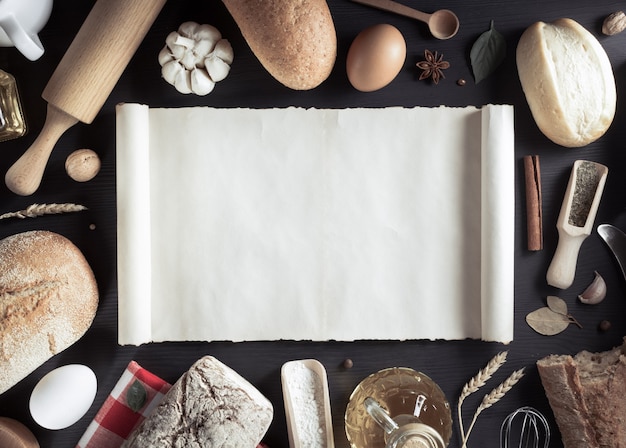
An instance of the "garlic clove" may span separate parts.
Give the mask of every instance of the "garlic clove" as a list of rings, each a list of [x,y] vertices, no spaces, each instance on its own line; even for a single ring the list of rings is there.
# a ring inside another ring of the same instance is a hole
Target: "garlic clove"
[[[167,36],[165,41],[166,45],[167,46],[171,48],[174,44],[175,45],[176,40],[179,35],[179,33],[175,31],[171,31]]]
[[[177,61],[173,60],[166,63],[162,66],[161,72],[164,79],[170,84],[174,85],[177,79],[181,74],[184,69]]]
[[[174,57],[167,46],[166,46],[159,52],[158,57],[158,61],[160,65],[161,66],[162,66],[171,61],[174,60]]]
[[[601,302],[605,298],[607,290],[605,281],[597,271],[595,271],[595,276],[592,282],[578,297],[581,302],[585,304],[597,304]]]
[[[221,40],[222,36],[219,30],[213,26],[207,24],[203,24],[198,27],[195,34],[196,39],[200,41],[207,41],[213,46],[219,41]]]
[[[226,78],[230,70],[230,66],[225,62],[219,58],[211,55],[205,60],[205,66],[208,73],[211,78],[214,82],[218,82]]]
[[[215,82],[210,78],[208,73],[204,70],[200,69],[193,69],[190,74],[191,90],[196,94],[202,96],[206,95],[212,91],[215,86]]]
[[[194,39],[187,37],[183,36],[179,34],[176,38],[174,42],[174,45],[178,45],[183,47],[188,50],[194,48],[194,47],[196,43]]]
[[[180,36],[177,32],[171,32],[166,39],[166,45],[169,49],[174,59],[178,59],[182,58],[187,50],[185,47],[176,43],[176,39]]]
[[[191,51],[187,51],[184,55],[179,61],[187,70],[191,70],[195,68],[196,66],[196,58],[193,52]]]
[[[184,94],[188,94],[192,93],[191,82],[191,72],[184,69],[176,79],[174,86],[179,92]]]
[[[197,31],[199,27],[199,23],[192,21],[186,21],[188,22],[184,22],[179,26],[178,31],[178,33],[184,36],[191,38],[193,38]]]
[[[230,43],[227,39],[221,39],[215,46],[214,51],[213,49],[213,54],[228,64],[232,64],[234,57],[234,52],[232,47]]]
[[[173,60],[165,64],[162,68],[162,75],[165,80],[176,88],[180,93],[191,93],[191,83],[189,77],[189,72],[182,67],[177,61]]]
[[[199,40],[193,49],[193,54],[194,52],[197,67],[201,67],[204,63],[204,59],[212,52],[215,46],[214,42],[207,40]]]

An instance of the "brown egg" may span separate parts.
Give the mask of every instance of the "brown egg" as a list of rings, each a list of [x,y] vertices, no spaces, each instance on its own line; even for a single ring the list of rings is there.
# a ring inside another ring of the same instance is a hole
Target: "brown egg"
[[[406,43],[402,34],[396,27],[388,24],[380,24],[366,28],[358,34],[350,46],[347,57],[346,68],[349,81],[358,91],[369,92],[377,90],[389,84],[399,73],[406,59]]]

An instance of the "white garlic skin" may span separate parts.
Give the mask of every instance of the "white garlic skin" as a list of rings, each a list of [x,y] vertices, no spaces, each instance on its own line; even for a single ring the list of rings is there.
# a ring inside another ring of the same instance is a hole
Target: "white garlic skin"
[[[606,284],[604,280],[596,270],[594,279],[590,285],[577,297],[582,303],[587,304],[597,304],[603,301],[606,296],[607,289]]]
[[[158,58],[163,78],[177,89],[180,93],[187,94],[205,95],[213,91],[216,83],[226,78],[229,73],[234,57],[234,53],[231,45],[214,26],[205,24],[201,25],[195,22],[188,21],[180,25],[178,31],[169,33],[167,37],[165,46],[159,53]]]

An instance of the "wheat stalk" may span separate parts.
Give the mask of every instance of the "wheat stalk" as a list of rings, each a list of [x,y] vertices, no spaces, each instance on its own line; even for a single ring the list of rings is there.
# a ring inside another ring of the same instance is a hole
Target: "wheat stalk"
[[[463,440],[462,448],[466,448],[466,443],[480,413],[484,410],[492,406],[504,397],[505,394],[512,389],[515,384],[524,376],[524,368],[522,368],[513,372],[507,379],[485,396],[474,414],[474,415],[467,432]]]
[[[49,204],[36,204],[36,203],[27,207],[26,209],[14,212],[11,212],[0,215],[0,220],[11,218],[18,218],[20,219],[37,217],[49,214],[58,214],[86,210],[85,206],[70,203],[60,204],[53,203]]]
[[[461,408],[464,401],[468,396],[479,390],[479,388],[485,385],[486,383],[505,362],[509,351],[505,351],[499,353],[493,357],[483,369],[482,369],[464,385],[458,400],[457,407],[458,418],[462,441],[466,439],[462,420],[462,410]]]

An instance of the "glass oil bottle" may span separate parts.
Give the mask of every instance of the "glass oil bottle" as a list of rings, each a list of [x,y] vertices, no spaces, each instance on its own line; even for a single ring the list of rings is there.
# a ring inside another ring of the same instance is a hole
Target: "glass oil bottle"
[[[26,125],[23,114],[16,82],[15,78],[10,74],[0,69],[0,142],[20,137],[26,133]]]

